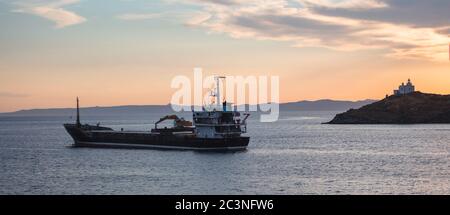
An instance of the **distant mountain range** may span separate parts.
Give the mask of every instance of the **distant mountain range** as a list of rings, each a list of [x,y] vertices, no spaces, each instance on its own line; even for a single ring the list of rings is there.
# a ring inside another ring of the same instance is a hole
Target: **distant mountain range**
[[[309,101],[304,101],[285,103],[280,104],[280,110],[283,111],[345,111],[352,108],[355,109],[371,103],[376,102],[376,100],[370,100],[370,99],[358,101],[344,101],[324,99],[325,100]],[[170,105],[130,105],[126,106],[100,107],[92,107],[80,108],[80,111],[84,114],[131,114],[147,113],[152,111],[167,112],[173,112]],[[38,109],[22,110],[14,112],[4,113],[0,113],[2,115],[19,115],[23,116],[34,115],[38,115],[42,116],[49,115],[73,115],[75,108],[50,108],[48,109]]]
[[[303,101],[287,103],[284,103],[280,105],[280,109],[283,110],[290,110],[311,111],[339,111],[358,108],[372,103],[378,101],[376,100],[371,100],[371,99],[356,101],[342,101],[338,100],[322,99],[324,100],[308,101]]]
[[[128,114],[132,113],[135,114],[146,113],[156,111],[160,112],[163,111],[169,112],[172,111],[170,105],[129,105],[125,106],[100,107],[80,107],[80,112],[87,115],[100,114],[108,115],[111,114]],[[0,115],[12,115],[29,116],[34,115],[38,116],[61,115],[74,115],[76,108],[50,108],[48,109],[36,109],[22,110],[14,112],[4,113],[0,113]]]

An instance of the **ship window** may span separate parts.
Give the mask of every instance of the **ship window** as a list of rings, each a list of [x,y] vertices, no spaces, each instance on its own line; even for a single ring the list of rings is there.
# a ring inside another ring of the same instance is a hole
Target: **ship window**
[[[219,133],[238,132],[241,132],[241,130],[240,126],[216,126],[215,129],[216,132]]]
[[[225,128],[224,126],[216,126],[215,129],[216,132],[219,133],[224,133],[225,131],[224,127]]]
[[[196,121],[196,123],[205,124],[209,124],[210,122],[211,121],[207,118],[197,118]]]
[[[220,119],[221,122],[225,124],[232,124],[234,123],[233,118],[233,113],[223,113],[223,114]]]

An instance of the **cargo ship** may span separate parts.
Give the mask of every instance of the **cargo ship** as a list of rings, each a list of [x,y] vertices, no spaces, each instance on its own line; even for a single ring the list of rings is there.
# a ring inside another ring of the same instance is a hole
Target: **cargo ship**
[[[155,127],[149,131],[125,131],[122,129],[118,131],[108,127],[104,127],[99,124],[95,125],[83,124],[80,121],[79,100],[77,97],[77,113],[76,122],[71,124],[64,124],[65,129],[73,139],[75,147],[117,148],[158,149],[195,150],[236,151],[241,150],[245,150],[249,144],[250,138],[242,135],[247,132],[247,120],[250,114],[246,113],[241,116],[240,112],[234,110],[231,105],[226,102],[220,103],[220,79],[225,77],[216,77],[216,81],[217,87],[215,92],[210,95],[216,97],[214,103],[207,106],[203,106],[201,111],[192,111],[192,122],[186,120],[175,115],[168,115],[155,122]],[[158,124],[166,120],[173,120],[173,127],[158,128]]]

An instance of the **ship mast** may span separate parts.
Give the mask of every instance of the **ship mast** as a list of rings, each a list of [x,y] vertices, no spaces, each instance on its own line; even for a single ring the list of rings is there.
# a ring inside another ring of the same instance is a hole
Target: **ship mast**
[[[216,83],[217,87],[216,85],[216,91],[215,95],[216,99],[216,106],[221,106],[221,100],[220,102],[221,97],[220,92],[220,79],[224,79],[227,77],[221,76],[215,76]]]
[[[80,121],[79,106],[79,99],[77,96],[77,116],[76,123],[77,127],[80,127],[81,125]]]

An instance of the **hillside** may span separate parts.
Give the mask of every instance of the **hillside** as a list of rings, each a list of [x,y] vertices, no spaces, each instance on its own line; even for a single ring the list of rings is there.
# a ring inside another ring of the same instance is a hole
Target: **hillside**
[[[391,96],[377,102],[364,106],[359,109],[351,109],[347,112],[336,115],[335,118],[328,124],[401,124],[436,123],[450,123],[450,95],[446,95],[428,94],[419,92],[415,92],[410,94],[398,96]]]

